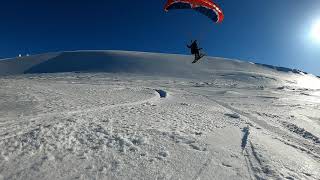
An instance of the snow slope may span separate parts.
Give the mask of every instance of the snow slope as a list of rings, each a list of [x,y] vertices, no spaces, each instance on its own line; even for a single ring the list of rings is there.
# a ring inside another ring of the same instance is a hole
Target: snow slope
[[[190,64],[191,56],[167,54],[136,52],[120,51],[75,51],[73,52],[64,52],[43,54],[12,59],[7,59],[0,61],[0,75],[7,75],[27,73],[47,73],[70,72],[80,71],[85,72],[123,72],[128,73],[132,72],[142,74],[146,74],[155,73],[164,75],[189,77],[195,75],[202,75],[206,76],[211,70],[235,71],[266,72],[271,73],[273,68],[277,71],[276,67],[264,65],[256,65],[252,63],[248,63],[239,61],[225,61],[228,59],[216,58],[207,58],[209,60],[195,66]],[[288,71],[291,69],[285,69]]]
[[[120,51],[77,51],[44,54],[0,61],[0,158],[0,179],[320,179],[320,82],[317,77],[299,71],[227,59],[208,57],[196,64],[191,64],[192,56]]]

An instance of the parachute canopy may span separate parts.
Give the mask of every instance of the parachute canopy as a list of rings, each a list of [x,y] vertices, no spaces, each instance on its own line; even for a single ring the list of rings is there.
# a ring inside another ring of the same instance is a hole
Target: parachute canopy
[[[217,23],[221,23],[223,21],[224,17],[224,15],[220,7],[211,0],[168,0],[165,6],[165,11],[168,11],[174,9],[193,9],[205,15],[211,19],[213,21]]]

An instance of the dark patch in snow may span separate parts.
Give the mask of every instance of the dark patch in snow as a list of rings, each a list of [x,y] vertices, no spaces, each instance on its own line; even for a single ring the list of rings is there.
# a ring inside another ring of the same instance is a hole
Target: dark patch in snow
[[[190,106],[190,104],[186,103],[180,103],[180,105],[185,106]]]
[[[194,83],[193,87],[211,87],[215,85],[214,83],[210,82],[197,82],[195,83]]]
[[[293,177],[288,177],[290,176],[284,178],[291,180],[295,180],[294,179]]]
[[[240,115],[236,113],[230,114],[231,113],[226,113],[228,114],[224,114],[227,116],[235,119],[239,119],[240,117]]]
[[[166,98],[168,94],[166,91],[162,90],[156,90],[154,91],[158,92],[161,98]]]
[[[312,96],[310,94],[302,92],[302,93],[299,94],[306,96]]]
[[[195,150],[201,151],[201,148],[198,146],[194,144],[190,144],[190,147]]]
[[[255,97],[266,99],[280,99],[278,97],[268,96],[257,96]]]
[[[301,136],[306,139],[310,140],[317,144],[320,144],[320,139],[318,137],[307,131],[303,128],[301,128],[294,124],[287,122],[282,122],[282,123],[286,128],[292,132]]]
[[[226,163],[222,163],[222,165],[226,167],[231,168],[232,166]]]
[[[279,119],[280,117],[280,116],[272,114],[266,113],[255,112],[257,113],[255,114],[259,114],[257,115],[262,116],[275,119]]]
[[[307,176],[311,177],[313,175],[309,173],[301,172]]]
[[[165,158],[169,156],[169,152],[167,151],[163,151],[159,153],[160,156]]]
[[[242,132],[244,133],[242,140],[241,147],[243,151],[246,147],[248,140],[250,132],[249,126],[248,126],[244,128],[243,128]]]

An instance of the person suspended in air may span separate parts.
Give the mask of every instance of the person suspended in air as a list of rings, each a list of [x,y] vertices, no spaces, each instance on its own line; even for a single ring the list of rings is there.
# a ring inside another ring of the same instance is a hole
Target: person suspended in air
[[[202,48],[199,48],[197,42],[197,40],[191,41],[191,44],[186,46],[191,50],[191,54],[195,55],[195,61],[192,63],[194,63],[203,57],[203,55],[201,55],[200,50],[202,50]]]

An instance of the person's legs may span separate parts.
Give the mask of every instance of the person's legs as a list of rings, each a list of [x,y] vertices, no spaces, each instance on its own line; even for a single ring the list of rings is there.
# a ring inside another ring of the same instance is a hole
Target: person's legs
[[[200,58],[200,54],[198,50],[195,54],[195,58],[198,59]]]

